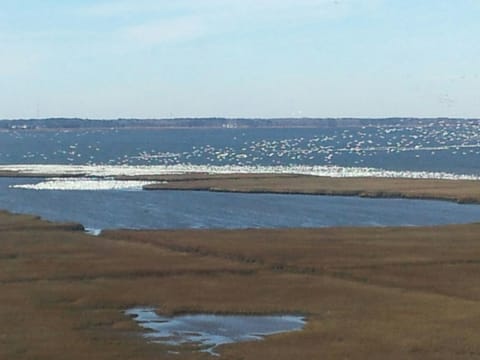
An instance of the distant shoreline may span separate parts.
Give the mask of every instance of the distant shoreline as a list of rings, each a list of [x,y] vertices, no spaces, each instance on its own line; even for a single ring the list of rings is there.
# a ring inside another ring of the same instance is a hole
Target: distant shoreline
[[[178,118],[156,119],[98,119],[64,118],[28,119],[8,119],[0,120],[0,131],[14,131],[33,130],[37,131],[52,130],[56,131],[89,129],[108,130],[113,129],[138,130],[142,129],[149,130],[212,129],[264,129],[287,128],[344,128],[414,126],[430,126],[435,123],[439,123],[445,126],[452,126],[466,123],[480,125],[480,119],[470,118],[444,118],[440,117],[434,118],[397,117],[377,118],[283,118],[239,118],[207,117],[205,118]]]

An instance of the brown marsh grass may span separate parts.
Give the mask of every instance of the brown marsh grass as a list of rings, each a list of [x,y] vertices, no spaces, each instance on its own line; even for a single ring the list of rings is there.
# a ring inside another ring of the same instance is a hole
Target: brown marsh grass
[[[305,330],[270,337],[264,341],[230,345],[220,348],[221,359],[480,359],[480,287],[477,282],[480,271],[480,224],[411,228],[348,228],[269,230],[108,231],[97,237],[86,235],[74,224],[61,225],[46,222],[33,217],[0,213],[0,359],[210,359],[209,355],[197,352],[188,347],[179,349],[145,342],[133,320],[124,316],[123,311],[132,306],[153,306],[165,314],[196,312],[252,314],[302,313],[309,319]]]
[[[437,199],[453,201],[464,203],[480,203],[480,181],[472,180],[442,180],[362,177],[358,178],[341,178],[295,175],[262,174],[258,175],[244,174],[224,174],[218,175],[196,174],[187,174],[182,175],[135,177],[137,179],[158,180],[167,182],[144,186],[149,190],[173,189],[182,190],[196,190],[263,193],[289,193],[327,195],[337,195],[371,197],[393,197],[404,198]]]

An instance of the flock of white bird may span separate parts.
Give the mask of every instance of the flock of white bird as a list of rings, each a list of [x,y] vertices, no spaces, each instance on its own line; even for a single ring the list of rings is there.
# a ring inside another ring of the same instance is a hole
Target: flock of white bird
[[[58,179],[31,185],[22,185],[17,187],[44,189],[64,187],[69,189],[80,188],[140,188],[144,183],[120,183],[107,177],[122,175],[143,175],[185,173],[288,173],[336,177],[383,177],[449,179],[480,179],[476,174],[457,174],[445,172],[417,171],[392,171],[368,166],[368,158],[395,156],[401,153],[408,153],[412,159],[423,157],[431,159],[446,152],[454,158],[480,155],[480,128],[479,124],[461,123],[446,127],[433,122],[427,126],[408,127],[346,128],[326,131],[321,129],[314,129],[305,135],[292,137],[287,130],[281,132],[285,137],[279,138],[279,131],[274,139],[247,136],[238,129],[231,133],[223,132],[222,138],[214,144],[202,144],[201,140],[180,152],[163,149],[164,144],[159,143],[157,148],[143,149],[141,143],[129,148],[118,148],[114,158],[98,161],[110,149],[99,141],[86,144],[82,133],[68,138],[72,142],[67,144],[60,134],[55,134],[58,144],[57,148],[50,154],[28,151],[23,154],[23,162],[27,164],[0,165],[0,169],[32,174],[49,174],[53,176],[78,175],[103,178],[103,181],[88,179]],[[63,164],[49,164],[49,158],[64,159]],[[8,154],[0,154],[0,163],[10,163],[4,159]],[[337,166],[343,163],[351,166]]]

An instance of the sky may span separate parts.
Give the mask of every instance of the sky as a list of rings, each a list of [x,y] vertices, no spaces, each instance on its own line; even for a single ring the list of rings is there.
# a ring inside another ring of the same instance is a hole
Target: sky
[[[51,117],[116,118],[223,117],[386,117],[397,116],[420,117],[480,117],[480,0],[114,0],[0,0],[0,119]]]

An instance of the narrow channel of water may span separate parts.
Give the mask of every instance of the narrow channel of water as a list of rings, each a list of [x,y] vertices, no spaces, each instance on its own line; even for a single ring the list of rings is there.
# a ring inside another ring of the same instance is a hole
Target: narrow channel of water
[[[22,179],[0,178],[0,208],[14,212],[40,215],[46,219],[54,221],[72,221],[81,223],[90,230],[119,228],[142,229],[215,228],[276,228],[299,227],[364,226],[416,226],[479,222],[480,218],[480,205],[460,204],[443,201],[397,199],[373,199],[352,197],[301,195],[217,193],[192,191],[139,191],[113,190],[85,191],[34,190],[10,188],[17,184],[31,184],[36,179]]]

